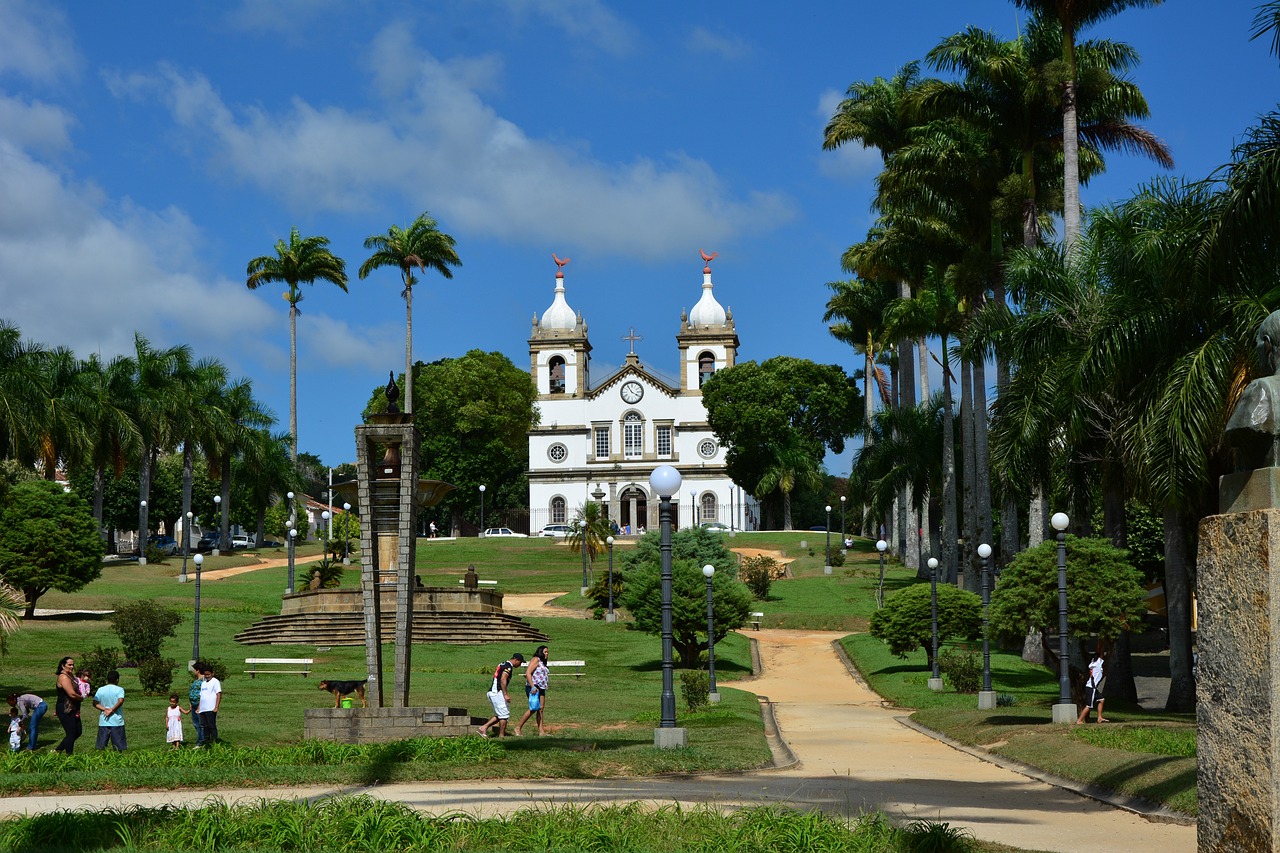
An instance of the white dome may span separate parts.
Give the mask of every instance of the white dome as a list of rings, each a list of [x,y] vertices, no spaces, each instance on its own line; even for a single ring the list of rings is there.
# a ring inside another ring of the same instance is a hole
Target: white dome
[[[566,302],[564,282],[562,275],[557,275],[554,301],[544,313],[539,325],[542,330],[561,330],[570,331],[575,329],[577,320],[575,313]]]
[[[725,310],[714,297],[710,269],[704,271],[703,292],[701,298],[689,314],[689,325],[694,326],[724,326],[727,321],[727,315]]]

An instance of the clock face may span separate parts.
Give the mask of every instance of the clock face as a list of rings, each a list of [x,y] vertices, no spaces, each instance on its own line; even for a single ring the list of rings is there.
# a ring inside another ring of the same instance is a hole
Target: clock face
[[[623,400],[628,403],[633,404],[638,402],[642,399],[644,391],[643,386],[634,381],[628,381],[621,386],[621,395]]]

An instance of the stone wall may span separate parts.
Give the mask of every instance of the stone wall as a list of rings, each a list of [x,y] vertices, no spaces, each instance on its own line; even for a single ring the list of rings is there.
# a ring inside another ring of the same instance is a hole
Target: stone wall
[[[401,707],[357,708],[313,708],[305,710],[304,737],[353,744],[377,743],[417,737],[459,737],[474,733],[483,719],[472,719],[466,709],[439,707]]]
[[[433,612],[442,611],[491,613],[502,613],[503,593],[485,588],[474,590],[428,587],[414,591],[414,612]],[[281,615],[312,613],[360,613],[363,607],[363,594],[360,588],[302,590],[282,597]],[[389,585],[380,585],[381,611],[385,613],[395,613],[396,588]]]

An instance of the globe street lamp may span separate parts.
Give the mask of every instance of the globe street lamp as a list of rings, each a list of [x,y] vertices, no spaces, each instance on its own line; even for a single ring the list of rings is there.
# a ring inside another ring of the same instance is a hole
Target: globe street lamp
[[[606,616],[606,622],[611,623],[616,622],[616,616],[614,612],[612,587],[613,561],[613,550],[615,538],[611,535],[606,538],[606,542],[608,549],[608,610]]]
[[[686,731],[676,727],[676,720],[673,667],[672,596],[673,581],[671,543],[671,497],[678,494],[682,479],[680,474],[672,465],[660,465],[650,475],[650,488],[659,496],[661,589],[662,686],[660,727],[654,732],[654,745],[658,748],[682,747],[686,745]]]
[[[706,579],[707,591],[708,650],[709,680],[709,702],[718,703],[720,699],[717,689],[715,674],[714,642],[713,598],[712,583],[715,572],[715,566],[708,564],[703,567],[702,572]]]
[[[939,641],[938,630],[937,581],[939,562],[937,558],[931,556],[926,563],[930,569],[931,583],[931,615],[932,649],[931,653],[932,673],[928,683],[930,690],[941,691],[944,687],[939,673],[938,650]]]
[[[1053,706],[1052,720],[1056,723],[1075,723],[1077,710],[1070,693],[1068,654],[1067,575],[1065,533],[1070,521],[1067,513],[1059,512],[1052,515],[1051,524],[1057,532],[1059,629],[1059,676],[1060,696],[1057,704]]]
[[[295,585],[295,542],[298,530],[292,527],[287,531],[288,561],[288,580],[286,594],[293,594]]]
[[[888,545],[887,541],[883,539],[879,539],[876,543],[876,548],[879,553],[879,580],[877,592],[877,607],[883,607],[884,589],[884,555]]]
[[[332,540],[332,534],[331,513],[327,510],[321,512],[322,522],[322,529],[327,523],[328,529],[328,539]],[[327,540],[322,551],[322,557],[327,559],[328,553],[329,543]]]
[[[824,569],[824,574],[832,574],[831,562],[830,535],[830,515],[832,507],[829,504],[825,506],[826,518],[825,533],[826,539]]]
[[[199,660],[200,618],[201,596],[201,571],[204,558],[202,554],[198,553],[193,556],[195,567],[195,600],[194,625],[193,660]]]
[[[982,625],[983,639],[983,679],[982,688],[978,696],[978,710],[990,710],[996,708],[996,696],[991,684],[989,636],[988,635],[988,614],[990,591],[989,559],[992,552],[991,545],[982,542],[976,550],[981,560],[981,592],[983,607]]]
[[[147,500],[140,500],[139,505],[140,510],[139,521],[139,528],[137,548],[138,556],[138,565],[145,566],[147,562],[145,549],[148,542]]]
[[[482,484],[479,486],[480,502],[480,524],[481,535],[482,537],[485,529],[484,524],[484,496],[486,489],[486,485]]]
[[[846,496],[842,495],[840,498],[841,520],[841,548],[842,554],[847,554],[845,520]]]
[[[344,519],[343,523],[344,541],[344,550],[343,565],[350,565],[349,555],[350,525],[349,514],[352,506],[348,503],[343,503]]]
[[[212,549],[212,556],[219,556],[222,543],[221,505],[222,497],[216,494],[213,498],[215,505],[215,515],[218,532],[218,536],[216,540],[216,547]]]
[[[183,562],[178,582],[183,583],[187,582],[187,564],[189,551],[190,531],[193,520],[193,513],[189,510],[185,515],[185,519],[182,532],[183,546]]]

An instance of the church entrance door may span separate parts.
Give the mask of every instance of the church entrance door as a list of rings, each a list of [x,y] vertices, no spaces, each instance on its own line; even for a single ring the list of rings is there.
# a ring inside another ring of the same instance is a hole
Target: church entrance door
[[[644,491],[634,486],[629,486],[622,491],[619,498],[619,524],[632,535],[638,534],[641,529],[647,529],[648,508],[647,503],[647,496]]]

